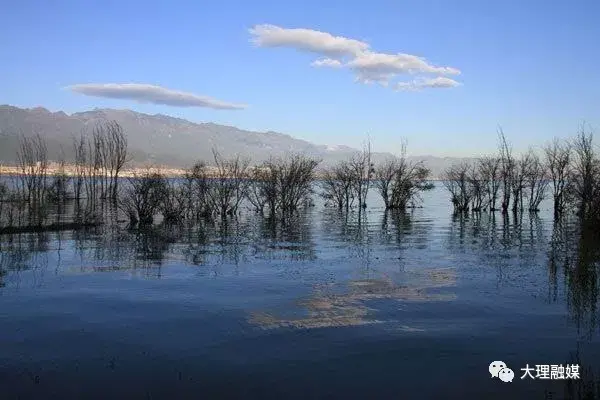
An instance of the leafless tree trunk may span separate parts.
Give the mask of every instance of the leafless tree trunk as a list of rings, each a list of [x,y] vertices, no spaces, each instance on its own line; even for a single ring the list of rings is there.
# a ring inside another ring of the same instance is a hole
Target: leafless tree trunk
[[[389,209],[405,210],[410,204],[414,205],[415,201],[419,200],[419,196],[421,192],[432,189],[434,185],[428,179],[430,174],[430,170],[424,166],[423,162],[408,162],[406,155],[406,143],[403,143],[400,157],[397,160],[396,171],[390,188],[391,192]]]
[[[248,189],[247,196],[250,203],[254,208],[255,211],[264,215],[265,207],[269,206],[270,213],[272,214],[276,207],[277,197],[277,179],[274,168],[272,168],[272,160],[250,169],[249,173],[251,182]]]
[[[83,186],[86,196],[84,221],[87,222],[98,219],[97,207],[99,199],[102,197],[102,187],[103,175],[101,141],[95,134],[91,138],[81,138],[79,144],[79,157],[82,164],[83,180]]]
[[[121,126],[115,121],[110,121],[105,124],[106,144],[108,148],[107,155],[107,159],[109,174],[109,190],[111,200],[116,201],[118,194],[118,183],[119,175],[125,165],[128,161],[127,142],[127,138]]]
[[[280,160],[276,165],[278,171],[277,175],[279,180],[280,205],[282,213],[287,214],[295,212],[304,200],[308,199],[312,193],[312,184],[314,177],[314,172],[320,161],[309,158],[298,154],[293,154],[286,160]]]
[[[354,195],[353,191],[354,175],[349,162],[343,161],[332,168],[324,171],[323,178],[321,182],[323,190],[321,196],[328,201],[332,201],[337,205],[340,210],[345,209],[347,213],[354,203]]]
[[[578,135],[573,144],[574,157],[573,162],[572,196],[578,208],[578,213],[582,219],[586,219],[595,211],[594,206],[598,199],[600,184],[600,162],[597,157],[593,143],[593,135],[585,130],[585,126],[582,126]]]
[[[468,163],[460,163],[449,168],[443,173],[442,178],[444,186],[448,189],[451,195],[451,200],[455,213],[465,213],[469,211],[469,206],[473,195],[473,191],[469,174],[471,167]]]
[[[547,179],[547,171],[546,167],[537,154],[530,150],[529,160],[530,159],[529,167],[526,173],[525,182],[525,186],[527,187],[529,194],[529,212],[535,212],[539,211],[539,205],[544,199],[549,182]]]
[[[140,175],[136,175],[128,179],[128,185],[123,190],[118,202],[119,208],[125,212],[129,218],[131,225],[148,225],[152,223],[157,212],[158,212],[165,195],[165,177],[160,173],[149,168]]]
[[[358,200],[358,215],[360,220],[363,208],[366,208],[366,200],[370,186],[374,171],[374,166],[371,161],[371,144],[369,140],[365,146],[364,145],[363,151],[353,156],[349,163],[353,184],[354,197]]]
[[[207,193],[212,212],[217,213],[224,219],[228,215],[236,215],[240,202],[245,198],[249,182],[248,177],[249,159],[242,159],[239,155],[231,159],[224,159],[217,150],[213,149],[213,155],[216,171],[215,177],[210,180],[209,187]]]
[[[570,175],[571,157],[571,145],[567,142],[562,142],[556,138],[544,148],[547,168],[552,182],[553,192],[554,212],[555,218],[562,214],[565,208],[567,189]]]
[[[74,192],[74,196],[77,202],[79,202],[81,198],[82,190],[84,182],[86,164],[87,162],[87,151],[86,140],[82,133],[79,138],[73,137],[74,166],[75,170],[75,174],[73,182]]]
[[[172,224],[178,224],[183,222],[186,216],[187,196],[186,187],[172,179],[163,177],[162,183],[159,183],[161,190],[159,202],[157,206],[158,211],[162,214],[164,222]]]
[[[71,182],[71,178],[66,172],[66,164],[62,150],[61,151],[61,156],[58,162],[58,170],[53,177],[52,185],[50,186],[49,195],[50,198],[61,206],[67,199],[69,192],[69,186]]]
[[[383,199],[386,211],[390,206],[391,186],[395,179],[399,166],[399,161],[395,158],[390,158],[377,167],[376,167],[374,176],[375,176],[373,184]]]
[[[206,164],[201,161],[197,161],[191,168],[186,171],[184,178],[187,203],[187,212],[190,217],[197,220],[209,213],[207,196],[209,185],[209,175]]]
[[[488,207],[491,212],[496,211],[497,200],[501,182],[501,159],[497,157],[484,157],[479,160],[479,165],[481,177],[484,184],[485,196],[488,201]]]
[[[512,175],[511,184],[512,182],[513,207],[512,209],[513,213],[522,212],[524,208],[523,203],[523,192],[526,186],[527,175],[532,161],[530,152],[523,155],[519,160],[515,162]]]
[[[500,127],[499,134],[500,165],[500,173],[502,181],[503,196],[502,199],[502,212],[506,213],[510,205],[511,196],[511,192],[513,185],[513,178],[515,166],[515,162],[512,153],[512,148],[507,141],[502,129]]]
[[[30,223],[42,224],[45,217],[45,207],[46,195],[48,187],[47,183],[48,163],[47,148],[45,140],[38,134],[32,137],[21,137],[19,150],[17,154],[18,164],[21,170],[20,181],[21,192],[22,198],[28,203]]]
[[[471,200],[472,208],[471,206],[472,211],[476,212],[480,212],[482,208],[485,198],[485,190],[486,184],[482,178],[481,173],[477,167],[477,164],[472,164],[469,168],[468,174],[468,178],[470,186],[472,193]]]

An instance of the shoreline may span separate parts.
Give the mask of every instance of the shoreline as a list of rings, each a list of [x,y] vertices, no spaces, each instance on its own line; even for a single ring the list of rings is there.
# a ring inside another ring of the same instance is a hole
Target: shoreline
[[[119,178],[127,178],[141,175],[149,171],[159,173],[168,178],[180,178],[184,176],[187,170],[183,168],[177,168],[166,166],[143,166],[123,169],[119,173]],[[52,177],[63,175],[69,177],[73,177],[77,176],[75,165],[70,164],[63,165],[63,169],[61,172],[59,163],[50,162],[47,171],[47,176]],[[12,165],[0,165],[0,177],[27,175],[27,173],[23,174],[19,167]],[[207,166],[209,178],[213,178],[216,173],[216,167]],[[437,177],[433,178],[430,178],[429,181],[436,182],[442,181]],[[317,172],[315,176],[317,180],[322,179],[321,173]]]

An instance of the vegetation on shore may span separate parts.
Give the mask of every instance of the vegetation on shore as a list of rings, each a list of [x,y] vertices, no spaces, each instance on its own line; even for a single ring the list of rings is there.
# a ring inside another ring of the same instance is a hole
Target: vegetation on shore
[[[404,210],[418,205],[421,193],[433,187],[429,169],[421,162],[408,162],[405,142],[399,155],[376,165],[372,161],[370,143],[351,157],[331,167],[319,168],[320,161],[301,154],[294,154],[253,165],[250,159],[239,156],[225,158],[214,148],[211,163],[200,161],[178,173],[179,179],[171,179],[159,168],[128,169],[127,135],[115,121],[105,121],[95,126],[91,134],[73,138],[74,160],[58,160],[51,169],[45,141],[41,135],[21,137],[16,173],[0,185],[0,232],[7,233],[25,229],[58,229],[62,226],[89,225],[100,224],[107,206],[115,211],[111,215],[124,215],[132,225],[148,226],[158,217],[169,224],[195,220],[236,217],[242,204],[249,205],[251,209],[270,218],[285,218],[295,213],[301,208],[314,205],[312,199],[316,193],[325,200],[325,204],[344,211],[357,210],[359,217],[367,205],[367,193],[373,188],[381,197],[386,209]],[[473,162],[454,165],[443,174],[443,183],[450,193],[454,211],[459,214],[497,211],[519,213],[524,211],[537,212],[540,204],[551,192],[556,218],[573,210],[585,220],[600,218],[600,161],[590,133],[582,128],[575,139],[567,141],[556,140],[545,146],[541,155],[532,149],[519,157],[515,156],[506,136],[500,130],[498,154],[481,158]],[[64,207],[67,202],[73,202],[75,212],[72,221],[49,221],[49,207]]]
[[[570,140],[554,140],[543,147],[541,153],[531,148],[519,157],[515,156],[511,146],[502,130],[499,133],[499,154],[483,157],[472,163],[463,163],[454,165],[446,170],[442,177],[445,186],[450,193],[454,211],[460,213],[489,211],[493,212],[499,209],[504,213],[511,211],[515,214],[526,211],[537,212],[542,201],[551,193],[555,218],[559,218],[569,212],[574,212],[584,220],[598,220],[600,216],[600,161],[599,154],[593,142],[593,135],[582,126],[576,137]]]

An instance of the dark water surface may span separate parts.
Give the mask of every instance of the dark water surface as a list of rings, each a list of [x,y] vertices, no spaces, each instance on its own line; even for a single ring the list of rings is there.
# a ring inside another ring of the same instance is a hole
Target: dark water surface
[[[453,219],[446,193],[439,187],[425,196],[423,208],[406,213],[385,213],[375,199],[360,224],[354,215],[346,216],[318,205],[283,226],[247,212],[230,225],[183,228],[158,228],[146,233],[108,226],[90,231],[0,236],[0,398],[152,398],[367,398],[413,399],[446,398],[483,399],[536,398],[543,399],[582,398],[599,389],[600,357],[598,318],[598,243],[581,239],[574,225],[553,223],[547,204],[537,216],[504,219],[501,215]],[[581,381],[520,380],[522,367],[534,365],[580,363]],[[512,384],[489,378],[488,365],[494,360],[502,360],[516,372]]]

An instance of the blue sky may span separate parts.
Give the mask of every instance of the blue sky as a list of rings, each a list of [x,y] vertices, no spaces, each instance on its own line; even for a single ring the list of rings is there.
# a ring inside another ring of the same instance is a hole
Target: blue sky
[[[3,3],[0,42],[3,57],[0,63],[0,103],[26,107],[43,106],[53,111],[63,110],[69,113],[99,107],[128,108],[147,113],[164,113],[198,122],[210,121],[253,130],[282,132],[317,143],[359,146],[369,134],[376,151],[398,151],[402,137],[408,140],[410,154],[472,155],[495,150],[497,126],[501,125],[516,148],[538,145],[555,136],[564,137],[573,135],[582,121],[600,129],[599,27],[600,1],[519,0],[493,1],[416,0],[412,1],[307,1],[287,2],[265,1],[30,1],[22,0]],[[250,29],[267,23],[284,29],[304,28],[366,43],[371,53],[392,55],[401,53],[425,58],[427,68],[449,67],[461,73],[443,75],[459,86],[394,91],[397,82],[427,82],[444,74],[397,74],[386,88],[379,82],[362,83],[360,73],[350,67],[353,55],[341,60],[349,66],[340,68],[317,67],[310,65],[328,54],[298,50],[298,44],[275,46],[253,44]],[[74,84],[146,84],[212,98],[227,103],[248,105],[243,109],[218,109],[203,107],[179,107],[89,96],[65,88]]]

